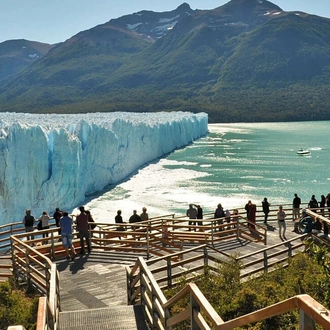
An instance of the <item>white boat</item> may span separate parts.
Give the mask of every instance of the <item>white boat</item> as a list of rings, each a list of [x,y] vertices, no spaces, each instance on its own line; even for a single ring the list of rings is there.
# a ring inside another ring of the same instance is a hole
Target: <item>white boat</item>
[[[299,149],[297,152],[298,155],[309,155],[310,153],[310,151],[306,149]]]

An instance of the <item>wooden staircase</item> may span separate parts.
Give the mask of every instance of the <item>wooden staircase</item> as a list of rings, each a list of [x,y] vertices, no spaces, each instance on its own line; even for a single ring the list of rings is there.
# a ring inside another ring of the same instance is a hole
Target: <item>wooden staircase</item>
[[[11,254],[8,252],[5,254],[0,255],[0,282],[4,282],[10,277],[13,275],[12,270],[12,261]]]

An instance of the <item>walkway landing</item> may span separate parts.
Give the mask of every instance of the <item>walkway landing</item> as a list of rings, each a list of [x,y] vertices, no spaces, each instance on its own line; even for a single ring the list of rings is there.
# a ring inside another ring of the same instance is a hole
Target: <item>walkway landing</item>
[[[122,253],[100,252],[93,250],[91,254],[77,257],[74,261],[60,260],[56,261],[57,266],[60,273],[60,298],[62,311],[60,314],[59,325],[59,330],[91,329],[128,330],[147,330],[142,311],[140,306],[127,306],[127,295],[125,266],[134,264],[138,255],[134,254]],[[239,252],[243,254],[254,252],[265,247],[262,243],[259,243],[236,239],[222,242],[216,247],[229,254]],[[273,222],[268,225],[268,246],[280,243],[281,241],[278,234],[277,223]],[[293,223],[287,221],[287,239],[299,236],[292,232],[293,227]],[[189,249],[189,243],[184,247]]]
[[[82,330],[80,329],[89,330],[147,330],[149,329],[146,324],[141,306],[114,306],[110,308],[98,308],[86,310],[69,312],[61,312],[59,320],[59,330]]]

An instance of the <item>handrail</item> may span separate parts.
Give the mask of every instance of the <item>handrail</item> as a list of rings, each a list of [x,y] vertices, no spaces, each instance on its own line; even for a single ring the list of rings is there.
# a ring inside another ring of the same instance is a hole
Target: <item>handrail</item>
[[[140,292],[141,305],[145,306],[147,320],[152,329],[170,329],[183,321],[190,321],[190,329],[209,330],[208,321],[215,330],[228,330],[255,322],[298,309],[300,312],[300,329],[312,329],[311,324],[317,323],[326,329],[330,329],[330,311],[316,301],[308,295],[298,295],[267,307],[240,317],[224,322],[197,287],[195,283],[189,283],[175,295],[167,300],[164,300],[164,296],[147,264],[142,258],[139,257],[134,267],[134,273],[131,273],[129,267],[126,268],[127,273],[128,285],[128,291],[131,295],[136,297],[133,288],[131,284],[137,285],[140,281],[139,293]],[[190,303],[185,310],[174,315],[171,312],[171,307],[186,297],[189,297]],[[135,301],[128,298],[129,303]],[[152,296],[152,301],[148,298]],[[157,308],[153,307],[157,304]],[[139,270],[138,274],[135,273]]]
[[[176,303],[187,295],[190,295],[191,300],[193,299],[210,320],[211,320],[212,324],[221,324],[225,322],[222,319],[217,313],[199,289],[195,283],[188,283],[186,287],[179,292],[168,300],[164,305],[165,314],[170,314],[170,310]],[[175,317],[167,319],[166,326],[171,326],[175,325]]]
[[[314,321],[325,329],[329,329],[330,325],[330,312],[322,305],[307,294],[300,295],[297,295],[293,297],[259,310],[226,322],[216,327],[216,330],[229,330],[237,327],[241,327],[251,323],[259,321],[285,313],[292,311],[297,309],[304,314],[304,318],[301,317],[300,329],[312,329],[309,324]],[[307,323],[305,319],[310,319]]]
[[[220,320],[215,316],[209,315],[207,311],[211,311],[205,298],[201,296],[196,288],[190,285],[190,292],[193,309],[182,313],[179,317],[169,318],[169,310],[164,309],[167,302],[163,300],[162,292],[153,274],[164,270],[164,265],[153,270],[148,267],[157,262],[165,261],[167,272],[167,286],[172,286],[172,279],[181,275],[173,273],[168,268],[181,267],[187,263],[203,260],[203,265],[184,270],[185,274],[193,273],[203,269],[208,265],[209,260],[216,261],[214,257],[208,256],[208,250],[218,252],[215,248],[204,244],[185,251],[181,251],[145,261],[142,257],[139,257],[140,262],[135,264],[131,271],[127,268],[128,294],[128,302],[133,303],[138,296],[145,300],[146,306],[150,306],[150,310],[147,314],[152,316],[150,321],[157,328],[163,328],[159,325],[162,317],[175,323],[177,319],[185,319],[190,318],[192,323],[196,323],[200,329],[208,329],[205,320],[201,317],[200,310],[208,309],[204,313],[216,323]],[[12,258],[14,274],[22,276],[28,284],[47,294],[47,313],[43,313],[47,316],[47,325],[51,329],[56,329],[60,307],[59,302],[59,275],[55,265],[46,257],[35,248],[29,246],[34,242],[42,242],[49,239],[54,246],[54,238],[59,237],[53,234],[59,230],[56,228],[35,232],[35,236],[47,231],[52,237],[33,240],[27,242],[20,240],[32,233],[19,233],[10,236],[12,251]],[[102,228],[91,232],[101,235],[91,240],[95,242],[99,241],[112,243],[115,242],[100,237],[109,233],[120,235],[139,235],[146,238],[147,245],[151,236],[156,241],[158,236],[154,234],[150,236],[149,231],[154,223],[150,220],[145,223],[141,223],[142,231],[132,231],[116,232],[116,225],[111,225],[108,232]],[[239,227],[248,228],[249,221],[241,217],[240,221],[235,224],[239,233]],[[183,261],[183,256],[187,253],[195,252],[203,248],[203,253],[188,258]],[[188,221],[185,219],[172,218],[165,220],[172,221],[175,228],[174,222]],[[159,217],[154,224],[160,228],[164,219]],[[265,258],[269,258],[266,253],[271,247],[261,250]],[[314,218],[323,216],[312,212],[308,211]],[[211,223],[219,219],[206,219],[202,220]],[[157,299],[149,299],[150,289],[152,298],[156,293]],[[96,246],[107,251],[106,246],[101,245]],[[132,240],[125,240],[128,245],[135,242]],[[139,282],[141,287],[137,291],[135,288]],[[250,255],[246,255],[236,260],[242,260]],[[307,309],[305,301],[301,304]],[[54,251],[49,257],[55,257]],[[44,302],[40,301],[40,309]],[[263,227],[257,224],[252,223],[258,227]],[[284,243],[291,243],[294,239]],[[222,226],[227,226],[226,221]],[[118,240],[117,243],[125,243]],[[284,245],[280,243],[275,246]],[[287,257],[291,256],[289,251]],[[159,234],[161,232],[156,228]],[[181,225],[182,228],[187,226]]]
[[[46,294],[46,297],[40,297],[38,311],[42,314],[38,316],[37,330],[45,329],[44,323],[51,329],[56,329],[58,320],[60,307],[59,292],[59,275],[56,264],[52,263],[50,259],[31,247],[23,241],[12,235],[11,237],[11,244],[13,271],[15,277],[24,279],[27,285],[35,288],[40,292]]]

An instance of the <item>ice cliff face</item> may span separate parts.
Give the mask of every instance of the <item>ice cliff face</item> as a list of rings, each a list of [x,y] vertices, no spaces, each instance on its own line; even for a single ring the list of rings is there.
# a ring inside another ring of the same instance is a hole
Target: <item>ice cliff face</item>
[[[102,113],[71,115],[41,115],[6,113],[0,114],[0,224],[21,221],[26,208],[31,208],[34,215],[39,217],[44,209],[52,214],[56,207],[69,210],[83,202],[86,195],[99,191],[108,185],[118,183],[142,165],[147,163],[191,142],[207,133],[208,116],[204,113],[195,114],[180,112],[170,113],[150,113],[146,114],[126,113]]]

